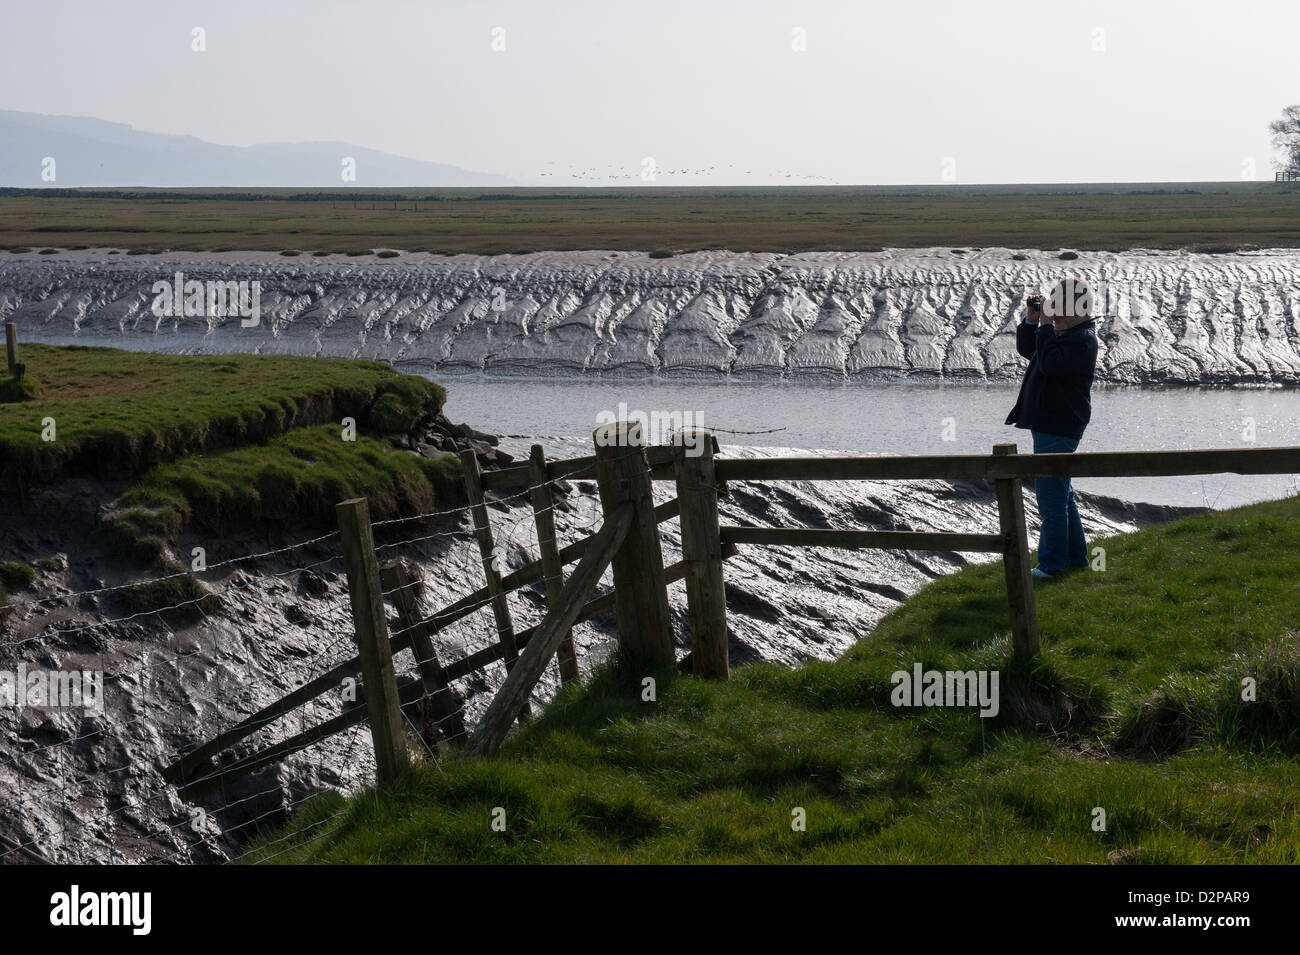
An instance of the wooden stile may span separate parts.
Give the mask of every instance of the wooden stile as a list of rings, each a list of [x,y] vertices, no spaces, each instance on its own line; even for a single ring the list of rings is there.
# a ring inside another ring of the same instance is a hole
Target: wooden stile
[[[361,670],[359,656],[340,663],[225,730],[212,739],[179,757],[161,771],[165,780],[178,785],[198,772],[210,769],[209,760],[296,707],[338,686],[343,679],[357,675]],[[488,587],[482,587],[434,613],[427,619],[433,633],[467,616],[489,599]],[[466,658],[447,664],[445,671],[448,681],[453,680],[503,658],[503,647],[497,643]],[[503,587],[508,591],[518,589],[544,577],[541,562],[535,561],[502,578]],[[575,562],[584,555],[594,539],[594,534],[560,548],[559,557],[563,564]],[[675,498],[655,507],[655,519],[661,523],[677,517],[679,501]],[[580,621],[613,609],[612,593],[587,606]],[[410,631],[402,631],[390,639],[390,653],[394,654],[411,647]],[[685,573],[679,564],[665,571],[667,581],[681,580]],[[336,732],[354,724],[337,717],[330,732]],[[529,629],[515,635],[516,648],[521,646]],[[599,610],[592,608],[599,601],[606,601]]]
[[[296,735],[253,753],[217,770],[205,762],[194,762],[194,752],[185,757],[188,777],[197,769],[204,771],[183,786],[180,771],[182,761],[178,760],[164,770],[164,778],[182,788],[186,795],[197,795],[215,788],[223,783],[275,762],[287,755],[344,730],[364,720],[367,716],[364,708],[358,707],[311,727]],[[457,680],[502,658],[500,644],[494,644],[447,665],[444,671],[447,681]],[[611,591],[582,605],[573,623],[585,621],[614,610],[614,595]],[[403,706],[417,703],[423,692],[423,685],[413,683],[399,689],[399,700]],[[687,572],[684,561],[679,561],[665,569],[666,581],[674,583],[685,579]],[[516,633],[517,646],[526,649],[540,625]],[[734,549],[724,544],[723,556],[726,560],[736,555]],[[205,744],[201,750],[209,753],[211,744]],[[684,659],[688,671],[690,658],[688,653]],[[242,738],[253,732],[249,729],[237,738]],[[228,747],[229,741],[217,749]]]

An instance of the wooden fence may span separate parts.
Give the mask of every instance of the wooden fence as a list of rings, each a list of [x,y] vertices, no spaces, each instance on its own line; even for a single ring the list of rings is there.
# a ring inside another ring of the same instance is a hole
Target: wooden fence
[[[25,377],[26,367],[21,360],[17,327],[15,323],[6,323],[5,327],[6,341],[6,355],[7,369],[10,376],[20,381]]]
[[[460,718],[451,682],[500,659],[509,673],[461,751],[468,758],[495,753],[515,720],[527,719],[529,697],[552,657],[557,656],[562,682],[578,676],[571,630],[576,623],[615,610],[620,651],[649,665],[675,665],[666,586],[685,581],[691,650],[677,665],[697,675],[724,680],[730,674],[723,565],[742,546],[761,545],[1001,553],[1015,655],[1036,657],[1040,647],[1022,491],[1023,480],[1039,477],[1129,477],[1228,473],[1269,474],[1300,472],[1300,447],[1018,455],[1014,444],[996,445],[991,455],[720,458],[714,438],[703,430],[680,433],[673,446],[644,446],[639,424],[620,422],[596,430],[594,456],[550,463],[536,445],[527,464],[481,474],[472,453],[461,458],[486,585],[421,621],[412,594],[417,582],[402,565],[377,565],[365,500],[343,502],[338,509],[359,653],[166,766],[164,777],[194,795],[267,764],[369,718],[381,783],[401,773],[407,761],[400,706],[423,700],[443,724]],[[991,480],[999,517],[998,531],[983,533],[733,526],[720,523],[718,503],[729,482],[897,480]],[[211,761],[270,722],[360,673],[367,689],[365,708],[359,707],[218,768]],[[497,569],[485,495],[489,491],[527,491],[534,511],[541,558],[506,575]],[[594,471],[605,521],[597,533],[561,548],[555,539],[550,483]],[[432,641],[438,630],[489,604],[497,625],[497,643],[445,665],[438,660]],[[516,632],[505,601],[506,594],[542,580],[548,609],[537,626]],[[660,548],[658,525],[679,518],[683,559],[665,568]],[[415,652],[422,679],[398,691],[391,656],[408,647]],[[390,592],[403,628],[390,638],[383,608],[384,591]],[[677,496],[655,507],[651,482],[673,481]],[[613,571],[614,589],[599,597],[591,597],[607,567]],[[576,561],[578,565],[566,580],[562,568]]]

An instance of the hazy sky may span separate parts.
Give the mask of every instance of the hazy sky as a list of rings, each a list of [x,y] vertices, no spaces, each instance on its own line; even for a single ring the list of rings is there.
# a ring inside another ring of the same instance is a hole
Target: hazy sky
[[[0,0],[0,108],[95,117],[236,146],[271,141],[335,140],[543,184],[641,183],[651,157],[657,184],[930,183],[1228,180],[1273,177],[1267,125],[1287,103],[1300,102],[1300,4],[1294,0],[1234,3],[1055,0],[892,2],[725,0],[518,0],[320,0],[120,0]],[[191,50],[196,26],[205,32],[206,52]]]

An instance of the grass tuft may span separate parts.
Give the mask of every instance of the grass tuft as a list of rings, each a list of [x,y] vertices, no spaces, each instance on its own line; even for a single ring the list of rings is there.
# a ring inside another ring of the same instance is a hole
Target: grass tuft
[[[30,376],[26,376],[20,380],[10,376],[0,380],[0,404],[15,403],[29,401],[40,396],[43,390],[39,382]]]
[[[223,535],[253,528],[335,527],[335,505],[344,499],[367,496],[373,521],[432,511],[443,494],[452,499],[459,492],[460,466],[456,458],[429,459],[393,448],[388,442],[360,434],[352,441],[343,440],[341,429],[330,424],[295,430],[261,445],[190,457],[156,467],[122,495],[118,502],[127,508],[106,527],[119,554],[149,560],[155,547],[189,526],[208,535]]]
[[[37,571],[29,564],[19,561],[9,561],[0,564],[0,582],[9,588],[29,588],[37,577]]]

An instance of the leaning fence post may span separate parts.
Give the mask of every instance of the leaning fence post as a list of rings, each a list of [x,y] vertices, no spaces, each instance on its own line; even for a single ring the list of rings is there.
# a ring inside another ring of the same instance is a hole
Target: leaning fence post
[[[8,371],[11,376],[18,377],[17,367],[20,362],[19,346],[17,328],[16,323],[6,323],[5,327],[6,337],[6,347]]]
[[[682,555],[687,568],[686,587],[691,636],[691,664],[694,675],[727,680],[729,675],[729,657],[721,542],[719,526],[713,438],[707,431],[680,431],[675,437],[675,464],[676,487],[680,508]]]
[[[1029,552],[1020,478],[995,478],[995,488],[999,512],[1000,529],[1003,540],[1005,579],[1011,617],[1014,653],[1017,657],[1026,658],[1037,656],[1041,650],[1036,611],[1036,603],[1029,563]],[[1018,451],[1015,444],[994,445],[993,452],[995,456],[1015,455]]]
[[[377,777],[380,783],[390,782],[408,767],[408,757],[391,654],[379,572],[366,498],[357,498],[339,503],[336,508],[353,617],[376,761]]]
[[[633,503],[633,524],[612,562],[619,643],[630,658],[645,663],[673,667],[675,657],[665,575],[654,508],[651,479],[640,422],[619,421],[597,428],[593,434],[596,459],[596,474],[604,513],[607,519],[623,502]]]
[[[460,456],[467,494],[471,509],[471,515],[488,586],[492,609],[507,673],[513,668],[518,657],[512,620],[502,581],[488,512],[486,506],[479,464],[473,449],[465,449]],[[530,715],[530,708],[526,703],[520,714],[521,721]]]
[[[432,637],[437,628],[428,620],[421,618],[417,598],[417,580],[403,563],[391,560],[380,568],[381,582],[385,591],[389,592],[403,628],[409,632],[411,647],[441,735],[449,741],[466,735],[462,714],[463,708],[450,687],[443,668],[438,660]]]
[[[545,453],[541,444],[533,444],[530,450],[529,464],[530,474],[530,496],[536,524],[546,597],[548,607],[553,606],[563,588],[563,565],[559,556],[553,511],[554,497],[547,477]],[[579,671],[572,633],[568,631],[561,640],[556,656],[562,686],[579,679]]]
[[[506,677],[462,752],[463,759],[494,755],[503,741],[520,708],[527,703],[530,694],[557,648],[562,634],[572,628],[582,610],[587,597],[598,584],[615,551],[625,540],[632,522],[632,504],[625,503],[606,517],[555,603],[550,607],[528,642],[517,666]]]

